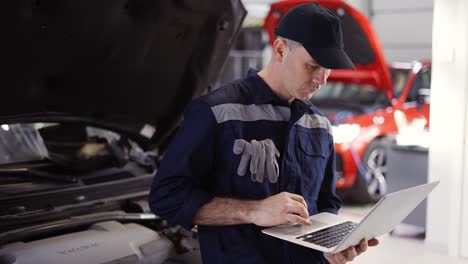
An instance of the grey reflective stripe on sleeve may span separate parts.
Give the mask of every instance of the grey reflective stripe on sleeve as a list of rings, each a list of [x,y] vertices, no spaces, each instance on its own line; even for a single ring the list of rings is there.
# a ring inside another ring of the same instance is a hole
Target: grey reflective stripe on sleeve
[[[274,106],[269,104],[259,105],[248,105],[228,103],[214,106],[211,109],[215,117],[218,124],[224,122],[233,120],[242,121],[256,121],[260,120],[277,121],[288,121],[290,116],[290,110],[288,107],[278,106]]]
[[[320,115],[314,114],[304,114],[295,124],[306,128],[322,128],[327,130],[330,135],[332,135],[331,126],[328,119]]]

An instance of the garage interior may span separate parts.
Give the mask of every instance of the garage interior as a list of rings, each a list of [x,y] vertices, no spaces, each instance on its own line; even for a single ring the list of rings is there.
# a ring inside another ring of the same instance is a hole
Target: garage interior
[[[109,36],[99,33],[101,29],[87,19],[88,14],[99,20],[100,14],[67,7],[79,3],[35,0],[11,2],[10,7],[28,11],[12,13],[5,18],[15,27],[4,34],[22,43],[15,52],[16,43],[6,41],[2,54],[13,54],[1,78],[27,89],[12,89],[11,96],[25,99],[20,102],[3,98],[0,128],[0,160],[0,173],[4,176],[0,185],[0,263],[14,264],[18,260],[32,258],[31,251],[46,259],[54,254],[75,259],[69,263],[82,263],[86,252],[97,250],[88,256],[92,263],[154,263],[200,263],[197,227],[188,231],[154,214],[148,204],[149,189],[165,150],[179,123],[183,109],[191,99],[214,89],[224,83],[243,77],[249,68],[261,69],[268,61],[271,48],[265,20],[275,0],[240,0],[243,6],[234,0],[219,1],[212,6],[200,0],[156,2],[143,0],[114,2],[113,14],[103,5],[98,7],[109,12],[109,25],[122,18],[129,27],[115,26]],[[344,202],[339,215],[360,222],[384,195],[422,184],[440,181],[436,189],[391,232],[378,238],[380,243],[357,258],[354,263],[390,263],[468,264],[468,15],[468,0],[341,0],[364,15],[377,35],[389,76],[377,76],[377,92],[372,90],[369,83],[356,81],[350,84],[333,80],[328,83],[346,96],[362,88],[363,104],[338,111],[328,105],[312,101],[331,121],[335,141],[337,189]],[[364,144],[357,139],[366,128],[358,123],[345,123],[357,116],[372,115],[371,123],[378,127],[391,118],[390,130],[380,134],[371,129],[375,137]],[[168,67],[153,68],[153,61],[169,61],[176,57],[187,65],[172,64]],[[85,48],[70,49],[79,37],[91,33],[93,37],[83,41]],[[164,49],[156,48],[159,33],[172,41],[162,42]],[[59,253],[40,249],[49,242],[54,250],[66,243]],[[393,85],[390,92],[379,82],[390,77]],[[174,17],[160,11],[160,6],[170,11],[184,9]],[[165,85],[144,91],[146,81]],[[84,115],[76,119],[65,115],[84,110]],[[77,17],[72,19],[57,11],[62,8]],[[74,153],[82,150],[90,145],[76,163]],[[43,120],[33,110],[53,115]],[[158,18],[174,28],[166,31],[166,24],[156,26]],[[67,27],[78,29],[78,34],[65,34]],[[28,159],[9,163],[17,157],[25,153]],[[101,91],[98,87],[133,88]],[[94,235],[101,236],[101,242],[88,242]],[[57,75],[40,77],[48,71],[56,71]],[[61,88],[71,76],[69,90]],[[63,98],[73,101],[88,102],[69,105]],[[26,104],[26,114],[15,115]],[[231,42],[236,32],[240,32],[231,49]],[[54,97],[49,101],[43,99],[48,92]],[[96,121],[85,115],[98,113]],[[348,14],[338,8],[337,14],[344,17]],[[38,65],[24,65],[28,58]],[[29,43],[29,37],[45,42]],[[76,59],[82,68],[68,63]],[[331,95],[316,93],[318,99]],[[126,31],[116,39],[108,37]],[[31,77],[30,83],[22,80],[24,76]],[[102,255],[98,244],[106,247]],[[242,21],[244,6],[248,13]],[[15,164],[31,166],[18,169]],[[21,144],[9,144],[20,138]],[[57,57],[48,62],[50,53]],[[82,86],[89,90],[70,89]],[[166,95],[158,97],[156,89]],[[9,74],[19,69],[20,75]],[[107,96],[115,92],[115,100]],[[147,35],[154,37],[145,43]],[[22,127],[21,118],[28,121]]]
[[[387,164],[388,189],[390,192],[428,182],[440,180],[441,184],[431,195],[390,234],[381,237],[381,244],[362,255],[355,263],[468,263],[468,195],[465,194],[468,189],[468,130],[468,95],[467,91],[468,83],[468,19],[465,15],[468,11],[468,1],[418,0],[411,1],[359,0],[345,1],[356,8],[368,17],[381,42],[387,63],[397,62],[432,61],[430,132],[417,140],[399,147],[395,140],[389,148]],[[272,1],[264,0],[245,0],[244,2],[250,12],[247,17],[248,24],[255,25],[268,11],[267,5]],[[345,204],[340,213],[360,220],[371,209],[372,205]],[[262,45],[250,47],[254,49],[263,49],[263,53],[243,55],[249,58],[244,64],[254,67],[269,59]],[[234,50],[229,60],[239,60],[239,51]],[[230,70],[234,77],[240,77],[241,69]]]

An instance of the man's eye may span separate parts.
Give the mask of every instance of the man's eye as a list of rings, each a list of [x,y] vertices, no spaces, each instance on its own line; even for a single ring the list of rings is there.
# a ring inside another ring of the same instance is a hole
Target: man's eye
[[[314,65],[310,64],[307,63],[306,65],[307,69],[312,70],[319,68],[318,67],[318,65]]]

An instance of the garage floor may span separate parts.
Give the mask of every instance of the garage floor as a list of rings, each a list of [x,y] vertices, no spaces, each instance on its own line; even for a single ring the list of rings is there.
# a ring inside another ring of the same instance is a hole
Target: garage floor
[[[393,235],[386,235],[379,238],[380,242],[379,246],[374,248],[370,248],[366,253],[358,257],[353,263],[366,264],[373,264],[377,263],[382,264],[392,264],[396,263],[405,264],[415,264],[468,264],[468,259],[461,259],[445,256],[445,254],[436,250],[425,244],[423,240],[416,237],[411,237],[414,233],[411,229],[405,226],[400,226],[398,230],[403,230],[398,233],[406,233],[408,237],[404,237]],[[341,209],[340,214],[342,215],[358,221],[370,210],[372,206],[351,206],[347,205]]]

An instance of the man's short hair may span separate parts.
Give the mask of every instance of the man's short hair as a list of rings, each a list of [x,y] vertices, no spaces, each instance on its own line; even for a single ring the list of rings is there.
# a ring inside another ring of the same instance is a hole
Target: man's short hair
[[[276,36],[277,39],[282,39],[286,41],[284,42],[286,42],[289,49],[292,50],[294,49],[302,46],[302,44],[296,41],[286,38],[280,36]]]

